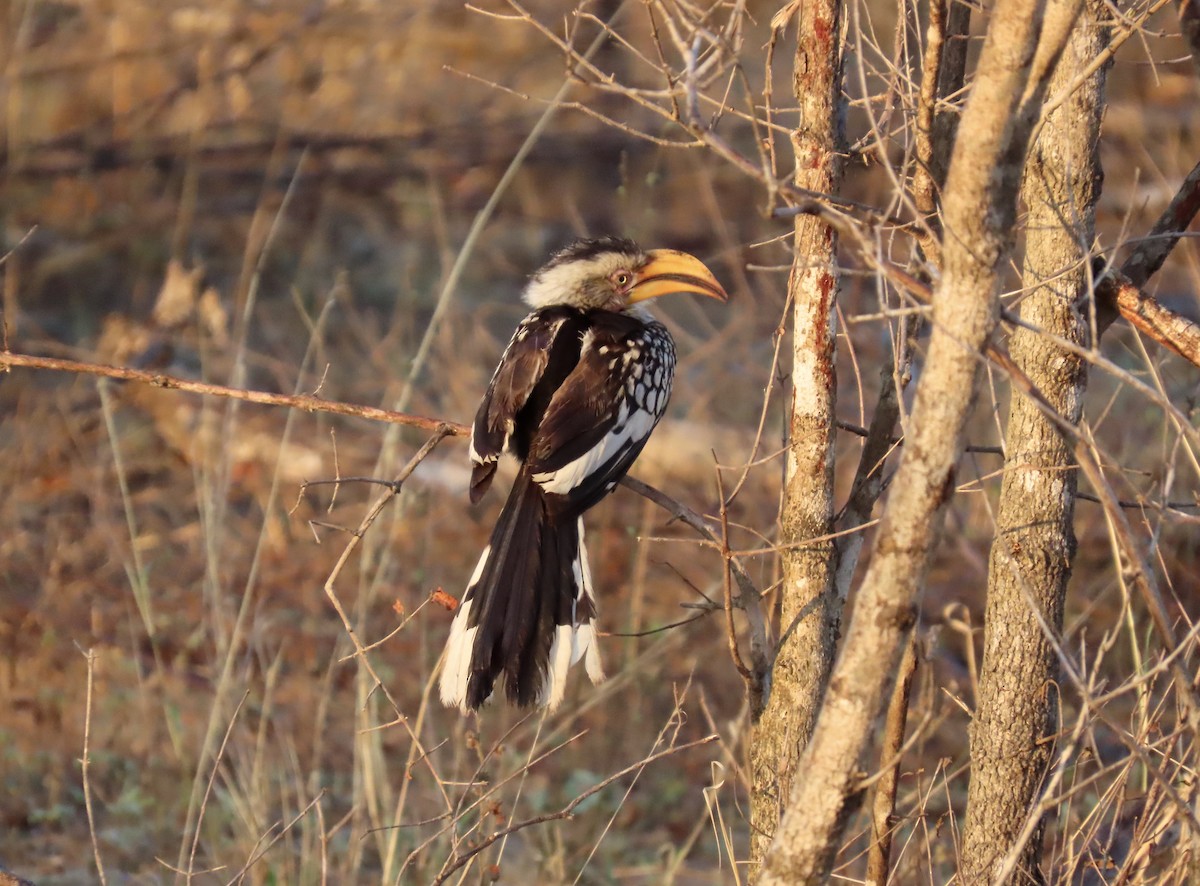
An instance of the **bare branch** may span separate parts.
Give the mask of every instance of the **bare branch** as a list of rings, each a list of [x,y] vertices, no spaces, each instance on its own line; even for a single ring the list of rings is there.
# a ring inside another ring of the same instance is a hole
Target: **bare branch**
[[[0,373],[15,367],[21,367],[99,376],[202,395],[228,398],[265,405],[286,406],[310,412],[320,412],[343,415],[394,424],[412,426],[431,431],[443,431],[446,436],[467,436],[470,428],[463,424],[372,407],[325,400],[307,395],[287,395],[215,385],[136,369],[47,357],[40,357],[4,351],[0,353]]]
[[[90,741],[93,705],[93,691],[96,654],[93,649],[88,649],[86,653],[87,672],[83,748],[81,760],[81,774],[87,821],[98,878],[102,886],[107,886],[107,876],[102,860],[97,835],[90,780]],[[0,869],[0,881],[4,872]]]
[[[970,734],[972,770],[959,866],[965,881],[991,881],[1007,855],[1017,866],[1017,879],[1038,880],[1041,868],[1043,826],[1039,817],[1027,828],[1028,813],[1053,765],[1053,736],[1058,730],[1059,638],[1075,548],[1074,517],[1078,473],[1072,448],[1052,419],[1029,397],[1013,396],[1005,432],[1006,456],[988,568],[983,655]],[[1087,384],[1087,362],[1056,344],[1057,337],[1082,347],[1090,337],[1087,306],[1091,279],[1086,253],[1094,238],[1095,204],[1099,196],[1099,140],[1106,72],[1101,68],[1079,87],[1070,104],[1048,116],[1027,161],[1022,190],[1028,232],[1022,271],[1021,318],[1044,333],[1020,326],[1008,337],[1010,355],[1067,424],[1079,425]],[[1052,88],[1062,88],[1106,44],[1107,28],[1097,19],[1092,6],[1081,17],[1053,75]]]
[[[768,630],[759,592],[745,570],[738,562],[735,556],[728,561],[739,590],[737,605],[747,614],[751,668],[754,674],[767,674],[771,660],[768,645]],[[627,475],[622,481],[622,485],[656,504],[687,525],[708,541],[719,547],[721,541],[699,514],[649,484]],[[759,685],[756,691],[762,692],[763,688]]]
[[[761,682],[765,675],[757,675],[746,666],[740,652],[733,615],[733,603],[731,569],[732,558],[729,543],[728,504],[719,467],[716,472],[716,477],[720,502],[721,538],[720,544],[723,563],[722,575],[723,607],[726,619],[726,630],[731,656],[736,669],[746,685],[747,691],[752,697],[760,696]]]
[[[892,840],[897,824],[894,811],[911,691],[917,663],[916,640],[911,636],[902,657],[886,718],[879,756],[884,765],[875,789],[871,810],[872,816],[872,839],[869,849],[867,883],[887,884]]]
[[[1197,163],[1183,180],[1166,209],[1147,234],[1122,264],[1121,270],[1134,286],[1142,287],[1162,265],[1179,240],[1181,233],[1186,230],[1200,210],[1200,163]]]
[[[962,432],[976,389],[977,357],[983,352],[998,317],[997,268],[1008,248],[1016,210],[1016,189],[1042,83],[1026,95],[1040,33],[1041,9],[1038,0],[1002,0],[996,5],[950,167],[945,204],[944,268],[934,299],[933,334],[913,413],[911,440],[905,449],[877,537],[873,555],[815,730],[798,768],[807,776],[798,782],[765,864],[761,884],[771,886],[820,880],[829,872],[851,802],[858,766],[914,618],[913,598],[925,575],[962,444]]]
[[[388,688],[379,676],[371,662],[364,647],[337,594],[335,584],[341,572],[360,543],[364,534],[391,500],[400,493],[404,483],[422,462],[452,430],[444,424],[439,424],[434,433],[406,464],[394,479],[385,493],[377,500],[354,532],[324,584],[324,590],[355,650],[354,656],[374,681],[374,686],[382,692],[415,746],[421,748],[422,758],[433,774],[447,808],[454,808],[441,780],[437,776],[420,739]]]
[[[750,758],[754,791],[751,801],[751,869],[762,862],[791,792],[794,778],[803,771],[796,763],[817,719],[835,654],[843,603],[834,591],[836,545],[828,536],[835,529],[833,495],[837,382],[836,306],[840,283],[837,230],[820,217],[800,214],[793,219],[793,261],[788,280],[792,340],[791,401],[786,410],[786,458],[779,521],[781,582],[778,607],[781,625],[787,625],[776,646],[765,710],[751,710],[754,727]],[[789,9],[803,38],[797,40],[793,65],[793,88],[800,115],[791,139],[795,162],[794,185],[807,191],[839,192],[844,173],[845,133],[843,5],[842,0],[811,0]],[[772,21],[776,30],[787,25],[782,12]]]
[[[1117,313],[1133,326],[1156,342],[1200,367],[1200,324],[1168,308],[1148,295],[1131,280],[1120,272],[1112,271],[1097,285],[1096,294],[1098,303],[1115,303]]]

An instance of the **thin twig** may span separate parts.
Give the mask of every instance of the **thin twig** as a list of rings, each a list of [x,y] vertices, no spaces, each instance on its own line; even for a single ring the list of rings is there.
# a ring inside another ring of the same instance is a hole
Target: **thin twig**
[[[247,688],[235,707],[231,715],[221,742],[212,760],[212,764],[204,793],[201,799],[198,811],[186,869],[186,882],[190,883],[197,872],[194,866],[202,830],[201,825],[204,819],[206,810],[225,751],[241,710],[251,692]]]
[[[285,406],[312,412],[322,412],[349,416],[387,423],[412,426],[431,431],[446,428],[445,435],[466,437],[471,431],[466,425],[432,418],[336,401],[330,401],[308,395],[285,395],[205,383],[137,369],[47,357],[42,357],[5,351],[0,353],[0,373],[15,367],[21,367],[99,376],[203,395],[228,398],[266,405]]]
[[[571,818],[576,808],[587,799],[628,774],[666,757],[719,740],[720,736],[715,734],[655,753],[610,775],[572,800],[558,811],[535,816],[501,829],[481,841],[465,853],[457,856],[449,866],[433,881],[432,886],[440,886],[456,871],[485,849],[506,836],[531,826],[551,821]]]
[[[226,886],[230,886],[241,881],[247,872],[307,814],[309,810],[318,807],[327,790],[322,788],[315,797],[280,830],[269,843],[249,859],[236,875],[227,882]]]
[[[723,563],[722,580],[724,607],[728,643],[733,663],[746,685],[747,691],[751,697],[761,694],[761,683],[765,675],[753,673],[745,664],[742,658],[738,644],[736,627],[733,616],[733,602],[731,572],[732,559],[729,543],[728,503],[726,499],[722,475],[719,466],[716,470],[716,479],[720,504],[721,527],[720,548]]]
[[[756,674],[766,674],[769,668],[771,644],[760,593],[742,566],[734,558],[730,560],[730,567],[739,589],[738,604],[747,614],[751,667]],[[719,544],[719,540],[699,514],[648,484],[627,475],[622,481],[622,485],[650,500],[693,529],[705,539],[714,544]]]
[[[102,886],[106,886],[107,880],[101,856],[96,830],[89,775],[90,759],[90,737],[95,659],[96,655],[94,649],[88,649],[85,655],[87,667],[83,748],[81,761],[82,783],[89,831],[98,878]]]
[[[335,584],[343,569],[366,532],[386,506],[401,490],[404,483],[422,462],[452,430],[447,424],[441,424],[432,435],[401,470],[386,493],[374,504],[355,531],[336,563],[324,585],[324,590],[355,649],[354,655],[375,682],[375,688],[381,690],[413,742],[424,748],[423,744],[402,712],[390,691],[378,675],[337,595]],[[453,804],[426,754],[424,759],[440,789],[447,808],[452,808]]]
[[[872,839],[869,848],[867,882],[886,884],[889,868],[892,840],[897,826],[894,813],[911,690],[917,662],[916,648],[917,640],[914,632],[907,641],[887,714],[879,755],[883,765],[875,790],[871,810]]]

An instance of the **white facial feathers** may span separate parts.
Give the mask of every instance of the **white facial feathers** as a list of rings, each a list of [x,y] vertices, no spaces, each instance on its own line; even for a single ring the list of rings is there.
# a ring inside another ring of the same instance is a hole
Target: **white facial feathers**
[[[642,255],[617,251],[605,251],[591,256],[553,261],[537,272],[527,285],[523,295],[524,301],[534,309],[560,304],[567,304],[585,308],[605,308],[616,294],[611,278],[620,271],[633,271],[646,260]]]

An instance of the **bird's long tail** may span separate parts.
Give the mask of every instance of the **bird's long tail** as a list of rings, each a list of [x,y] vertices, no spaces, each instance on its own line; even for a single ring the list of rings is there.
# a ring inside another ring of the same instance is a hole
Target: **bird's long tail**
[[[451,627],[440,683],[442,703],[467,710],[478,707],[491,696],[497,678],[503,673],[509,699],[515,704],[557,706],[563,696],[568,668],[582,658],[593,683],[604,679],[594,632],[595,600],[580,518],[557,520],[547,512],[545,495],[523,471],[518,476],[464,594]]]

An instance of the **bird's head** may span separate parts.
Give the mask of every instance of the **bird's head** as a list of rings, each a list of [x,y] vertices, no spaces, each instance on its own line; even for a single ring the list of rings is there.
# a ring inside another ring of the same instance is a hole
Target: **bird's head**
[[[630,240],[609,237],[598,239],[581,239],[556,253],[531,279],[524,293],[525,302],[535,309],[556,305],[567,305],[583,309],[601,309],[617,312],[626,311],[649,299],[672,293],[694,293],[728,301],[727,293],[708,268],[698,259],[688,254],[672,250],[643,250]]]

